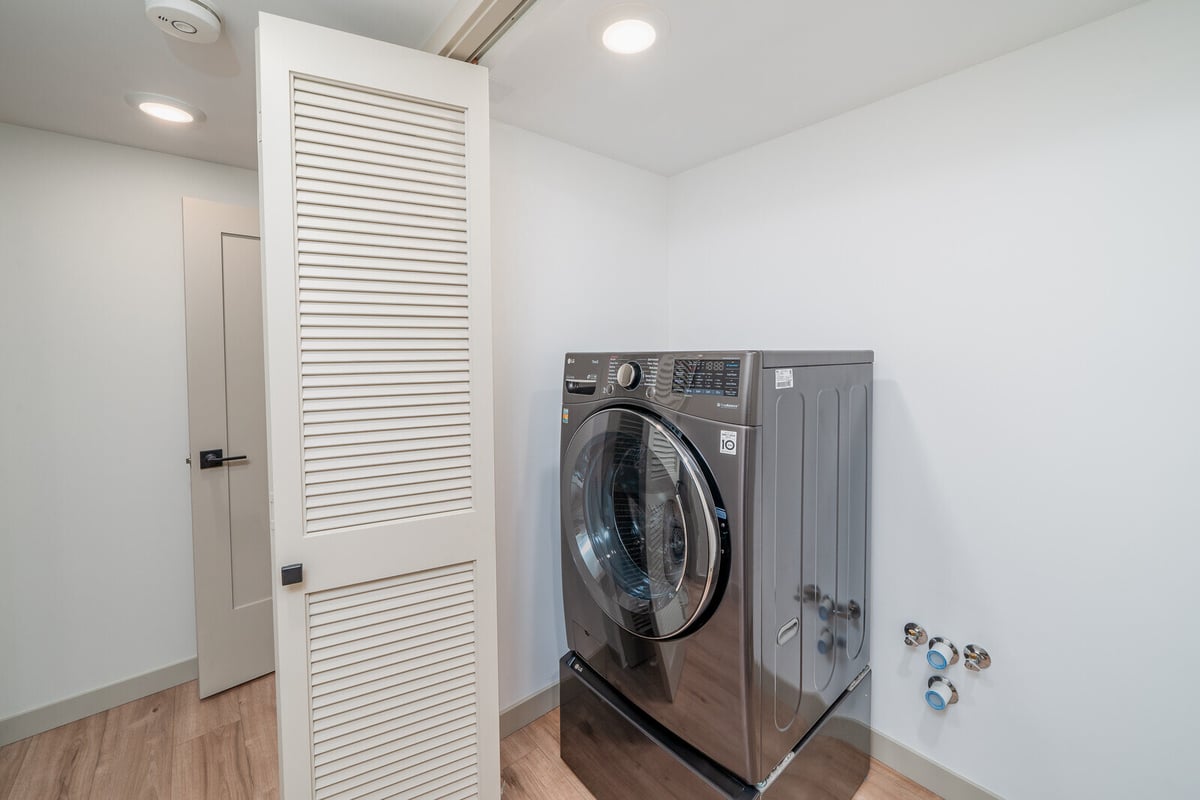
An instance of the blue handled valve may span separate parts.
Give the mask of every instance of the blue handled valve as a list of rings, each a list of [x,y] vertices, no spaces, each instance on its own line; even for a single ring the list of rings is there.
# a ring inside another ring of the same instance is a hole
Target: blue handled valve
[[[958,692],[952,683],[944,677],[935,675],[928,679],[925,699],[928,705],[935,711],[945,711],[948,706],[958,702]]]
[[[935,637],[929,641],[926,659],[930,666],[937,670],[943,670],[959,661],[959,652],[953,643],[941,637]]]

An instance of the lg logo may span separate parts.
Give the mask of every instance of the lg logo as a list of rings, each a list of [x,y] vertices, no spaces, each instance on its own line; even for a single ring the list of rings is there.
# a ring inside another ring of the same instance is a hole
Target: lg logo
[[[737,431],[728,431],[722,430],[720,433],[720,453],[728,455],[737,455]]]

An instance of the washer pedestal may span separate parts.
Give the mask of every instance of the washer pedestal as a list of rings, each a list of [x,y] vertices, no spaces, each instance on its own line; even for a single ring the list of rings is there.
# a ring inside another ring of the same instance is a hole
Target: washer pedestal
[[[635,798],[682,800],[852,800],[869,769],[869,717],[870,673],[843,695],[798,747],[792,760],[765,790],[749,785],[709,759],[642,712],[613,689],[573,651],[561,658],[560,750],[562,758],[598,800],[629,800]]]

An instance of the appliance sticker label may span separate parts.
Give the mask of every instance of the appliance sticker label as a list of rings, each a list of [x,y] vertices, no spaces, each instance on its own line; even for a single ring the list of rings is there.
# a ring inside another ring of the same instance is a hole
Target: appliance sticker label
[[[720,444],[719,453],[729,455],[737,455],[737,431],[728,431],[722,430],[720,433]]]
[[[562,410],[562,414],[561,416],[563,424],[568,424],[569,420],[569,410],[566,406]]]
[[[792,388],[794,385],[793,372],[793,368],[775,369],[775,389],[781,389]]]

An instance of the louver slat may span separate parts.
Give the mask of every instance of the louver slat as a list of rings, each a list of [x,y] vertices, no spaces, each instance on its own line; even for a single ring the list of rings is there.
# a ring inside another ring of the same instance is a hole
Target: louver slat
[[[306,533],[316,533],[471,509],[473,496],[469,461],[461,457],[471,446],[469,362],[469,273],[466,230],[465,119],[461,110],[296,77],[293,84],[298,278]]]
[[[306,242],[333,242],[350,243],[360,245],[454,253],[462,255],[467,252],[466,243],[433,238],[427,235],[408,236],[392,226],[392,230],[385,232],[378,231],[362,232],[340,229],[326,230],[322,222],[317,222],[318,227],[306,218],[302,222],[305,228]]]
[[[384,199],[357,197],[344,192],[309,192],[303,200],[296,205],[298,209],[322,209],[345,218],[371,220],[402,220],[407,224],[436,228],[462,230],[465,225],[465,212],[443,208],[435,209],[419,204],[412,204]]]
[[[374,153],[357,148],[323,142],[299,141],[296,148],[297,162],[302,165],[332,168],[340,167],[352,172],[387,175],[437,186],[455,188],[461,190],[465,188],[465,175],[453,165],[421,161],[420,165],[414,165],[414,159],[401,157],[391,153]]]
[[[410,720],[421,719],[443,713],[445,709],[456,708],[462,703],[474,703],[474,688],[470,680],[460,680],[457,685],[443,686],[436,692],[426,694],[419,699],[405,698],[388,698],[371,704],[369,708],[353,709],[348,712],[326,715],[319,739],[324,740],[345,736],[345,742],[353,736],[359,739],[370,737]],[[329,758],[336,757],[337,749],[329,749]]]
[[[465,200],[466,188],[446,187],[398,175],[397,170],[374,166],[368,167],[357,162],[332,159],[322,165],[310,165],[311,157],[298,155],[296,173],[297,179],[309,179],[315,182],[343,183],[364,188],[371,187],[400,192],[416,193],[436,198],[439,206],[457,208]]]
[[[323,93],[319,85],[304,85],[297,83],[295,96],[297,103],[329,109],[373,116],[383,120],[390,120],[429,129],[433,131],[446,131],[460,135],[465,131],[462,123],[453,120],[453,111],[447,110],[449,117],[441,118],[421,112],[428,108],[412,104],[406,107],[400,106],[389,106],[370,101],[379,99],[371,95],[359,93],[357,103],[353,95],[341,97],[330,95],[327,88]]]
[[[310,594],[308,617],[313,733],[314,796],[319,800],[343,798],[471,796],[469,789],[477,784],[478,733],[473,678],[475,667],[474,605],[474,565],[462,564]]]
[[[462,241],[466,240],[465,220],[458,218],[435,218],[426,214],[406,213],[402,211],[371,207],[358,207],[340,198],[320,198],[321,202],[314,201],[297,204],[297,212],[301,219],[333,220],[342,225],[355,225],[368,226],[383,225],[392,230],[405,226],[427,231],[432,235],[446,236]],[[319,223],[313,223],[309,227],[324,227]]]
[[[338,470],[343,463],[353,462],[357,465],[379,466],[404,461],[411,462],[422,461],[439,457],[444,454],[435,455],[428,451],[469,447],[466,435],[435,435],[446,431],[431,430],[427,431],[413,431],[412,441],[383,441],[333,447],[311,447],[305,449],[305,458],[313,463],[313,469],[327,471]],[[419,506],[421,497],[406,498],[406,506]],[[327,519],[327,514],[310,514],[310,519]],[[336,520],[326,522],[326,526],[336,525]],[[424,438],[416,439],[420,434],[432,434]],[[333,476],[325,474],[326,482]],[[469,493],[469,487],[463,491]]]
[[[448,223],[440,225],[431,225],[428,218],[402,217],[398,215],[391,221],[378,221],[374,219],[346,219],[344,213],[332,207],[310,206],[300,212],[299,217],[301,224],[311,232],[341,231],[367,234],[371,233],[391,235],[449,243],[466,243],[466,232]]]
[[[457,130],[462,130],[463,120],[461,109],[438,105],[422,100],[416,100],[381,94],[367,90],[325,83],[308,78],[296,77],[294,84],[294,91],[311,93],[331,98],[354,102],[364,107],[377,107],[409,112],[432,121],[439,120],[457,125]]]
[[[387,146],[385,151],[411,153],[414,160],[460,166],[465,161],[463,149],[417,135],[393,132],[379,128],[361,126],[341,119],[325,119],[318,116],[297,113],[295,121],[296,129],[346,138],[358,144],[360,150],[379,144]]]
[[[318,202],[326,198],[341,198],[344,203],[366,203],[369,208],[381,208],[445,219],[465,220],[464,201],[452,198],[443,198],[416,192],[377,186],[364,185],[353,180],[353,176],[346,176],[347,180],[325,180],[310,178],[297,178],[296,182],[300,201]]]

